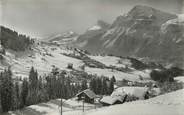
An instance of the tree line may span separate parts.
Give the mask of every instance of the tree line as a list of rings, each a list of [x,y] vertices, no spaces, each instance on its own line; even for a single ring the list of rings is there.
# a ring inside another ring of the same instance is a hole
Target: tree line
[[[154,70],[150,73],[150,77],[155,81],[162,82],[160,83],[167,82],[173,82],[174,81],[174,77],[181,76],[183,76],[184,72],[184,70],[177,67],[170,67],[172,68],[158,70]]]
[[[97,94],[100,95],[107,95],[112,93],[114,89],[115,78],[113,77],[110,79],[106,77],[98,77],[93,75],[89,81],[85,79],[80,82],[73,82],[71,78],[64,72],[59,72],[54,69],[52,70],[50,74],[43,76],[38,76],[38,72],[32,67],[29,73],[29,77],[21,80],[14,80],[12,77],[12,72],[10,68],[6,69],[2,72],[0,74],[0,102],[3,112],[7,112],[11,110],[16,110],[31,105],[49,101],[49,100],[61,98],[68,99],[74,96],[81,91],[89,88]]]
[[[0,73],[0,102],[3,112],[7,112],[7,111],[20,109],[26,106],[27,106],[43,102],[46,102],[52,99],[63,98],[67,99],[72,97],[84,88],[83,88],[82,84],[78,83],[72,83],[70,79],[70,77],[66,77],[64,74],[60,73],[56,75],[57,74],[50,74],[46,76],[38,77],[38,74],[36,70],[32,67],[29,73],[29,79],[25,78],[21,81],[17,81],[13,80],[12,75],[11,69],[9,68]]]
[[[97,94],[100,95],[110,95],[114,90],[114,84],[116,81],[115,77],[114,76],[110,79],[106,77],[102,76],[103,77],[94,77],[90,80],[89,87],[89,88]]]
[[[25,35],[19,34],[17,32],[2,26],[0,26],[1,34],[0,38],[1,44],[4,48],[11,49],[17,51],[23,51],[28,48],[29,48],[30,45],[34,42],[33,39],[32,39],[29,37]]]

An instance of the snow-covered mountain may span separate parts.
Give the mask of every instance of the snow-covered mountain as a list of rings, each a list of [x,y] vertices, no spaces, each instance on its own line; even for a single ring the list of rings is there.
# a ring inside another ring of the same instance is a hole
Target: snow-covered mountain
[[[47,38],[45,38],[41,41],[52,43],[63,44],[63,45],[68,44],[70,44],[76,41],[77,40],[79,35],[75,32],[71,31],[67,31],[67,32],[60,34],[55,34]]]
[[[165,64],[170,63],[179,66],[183,67],[183,62],[184,40],[184,26],[182,20],[182,15],[178,16],[174,14],[167,13],[150,7],[146,6],[137,5],[125,15],[119,16],[116,19],[111,25],[104,29],[99,29],[92,31],[88,31],[84,34],[80,35],[76,43],[76,46],[89,51],[93,53],[105,53],[124,56],[132,56],[144,58],[149,58],[160,62]]]

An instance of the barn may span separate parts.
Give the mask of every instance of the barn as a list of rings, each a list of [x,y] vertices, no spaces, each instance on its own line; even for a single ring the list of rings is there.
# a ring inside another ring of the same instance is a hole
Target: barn
[[[96,97],[97,99],[97,96],[92,90],[88,89],[85,90],[80,92],[76,95],[78,101],[79,100],[83,100],[88,103],[94,103],[95,99]]]

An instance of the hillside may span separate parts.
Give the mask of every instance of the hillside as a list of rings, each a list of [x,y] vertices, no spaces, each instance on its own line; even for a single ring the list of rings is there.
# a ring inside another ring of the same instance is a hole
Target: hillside
[[[95,30],[89,32],[89,31],[79,36],[77,43],[76,41],[76,46],[83,49],[87,50],[92,53],[101,53],[112,54],[118,56],[130,56],[144,58],[148,58],[149,60],[153,60],[167,65],[170,64],[179,66],[183,68],[183,61],[184,39],[184,26],[180,15],[179,19],[177,15],[164,12],[150,7],[138,5],[136,6],[126,14],[118,17],[116,19],[108,28]]]
[[[17,32],[5,27],[1,26],[0,25],[1,30],[0,28],[1,31],[0,42],[3,47],[7,49],[10,49],[16,51],[24,51],[29,48],[29,46],[33,43],[33,39],[32,41],[31,38],[28,37],[28,36],[17,33]]]
[[[43,43],[39,43],[39,45],[35,45],[29,50],[25,52],[13,52],[9,50],[6,51],[6,55],[3,55],[3,59],[0,62],[1,71],[9,66],[11,67],[14,77],[28,77],[29,72],[32,66],[38,71],[39,75],[42,75],[50,73],[53,67],[57,67],[61,70],[72,71],[66,67],[70,63],[74,64],[73,65],[73,69],[81,71],[81,66],[85,65],[85,70],[82,70],[85,72],[89,74],[95,74],[99,76],[106,76],[110,78],[113,76],[118,80],[126,79],[132,81],[138,81],[142,82],[146,81],[150,81],[149,70],[148,72],[143,69],[144,70],[139,70],[135,69],[132,63],[129,59],[122,59],[118,57],[108,56],[101,56],[99,60],[99,56],[93,56],[85,54],[84,55],[88,56],[87,59],[83,59],[80,53],[73,49],[68,49],[64,47],[55,45],[50,45]],[[140,74],[144,79],[145,80],[141,81],[140,80]],[[99,66],[104,64],[105,65],[103,68]],[[118,60],[119,61],[123,62],[118,64]],[[148,70],[152,68],[147,68]],[[125,70],[128,69],[129,71]],[[93,65],[95,66],[90,66]]]
[[[67,31],[67,32],[60,34],[55,34],[47,38],[44,38],[40,40],[46,42],[47,42],[59,45],[69,45],[75,42],[76,42],[77,38],[78,40],[79,35],[76,33],[72,31]]]
[[[110,115],[131,115],[183,115],[184,113],[183,107],[184,105],[184,91],[183,89],[175,92],[170,93],[163,95],[150,99],[141,101],[137,101],[123,104],[113,106],[105,108],[100,109],[94,112],[92,112],[86,115],[103,115],[101,114]]]

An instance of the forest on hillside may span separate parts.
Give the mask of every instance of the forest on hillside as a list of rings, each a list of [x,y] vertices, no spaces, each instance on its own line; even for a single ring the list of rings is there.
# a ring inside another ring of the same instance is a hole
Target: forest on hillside
[[[3,47],[7,49],[11,49],[15,51],[24,51],[33,43],[33,39],[32,39],[29,37],[25,35],[20,34],[17,32],[2,26],[1,27],[1,33],[0,38],[1,42],[0,42]]]

